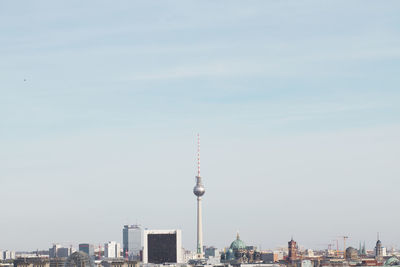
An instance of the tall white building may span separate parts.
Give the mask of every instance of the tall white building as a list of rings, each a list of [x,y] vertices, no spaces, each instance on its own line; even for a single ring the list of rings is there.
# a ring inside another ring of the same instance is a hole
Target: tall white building
[[[15,252],[13,251],[5,250],[7,251],[3,251],[2,256],[3,256],[3,260],[8,260],[17,258],[15,256]]]
[[[167,263],[183,263],[182,250],[182,237],[181,230],[176,229],[174,230],[144,230],[143,237],[144,235],[143,258],[142,260],[144,264],[148,263],[160,264]]]
[[[104,257],[109,258],[119,258],[120,256],[120,252],[121,248],[120,243],[118,243],[114,241],[109,241],[109,242],[104,244]]]
[[[125,258],[128,258],[132,260],[140,260],[141,251],[143,250],[143,230],[141,226],[137,225],[124,225],[123,232],[123,255],[121,255]]]

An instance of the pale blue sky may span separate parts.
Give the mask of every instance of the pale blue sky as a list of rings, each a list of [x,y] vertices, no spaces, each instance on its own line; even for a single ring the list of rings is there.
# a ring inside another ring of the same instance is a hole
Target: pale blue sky
[[[202,170],[206,191],[204,198],[204,243],[221,248],[229,244],[238,229],[245,243],[271,248],[282,245],[293,235],[300,245],[317,248],[343,234],[351,236],[349,243],[355,246],[363,239],[371,249],[378,230],[385,246],[400,246],[398,200],[400,167],[398,163],[400,124],[400,3],[396,1],[65,1],[0,1],[0,188],[1,192],[0,249],[43,249],[55,242],[90,242],[98,244],[110,240],[121,241],[122,224],[139,222],[150,228],[182,228],[185,248],[195,248],[195,198],[191,191],[195,182],[195,136],[198,131],[202,137]]]

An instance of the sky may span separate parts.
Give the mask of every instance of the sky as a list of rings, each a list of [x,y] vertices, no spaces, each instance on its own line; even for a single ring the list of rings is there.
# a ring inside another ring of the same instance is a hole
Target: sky
[[[400,248],[398,201],[399,197],[400,105],[400,3],[396,1],[290,1],[284,0],[252,1],[40,1],[0,1],[0,249],[21,250],[47,249],[54,243],[69,245],[84,242],[99,244],[111,240],[122,241],[123,224],[140,224],[150,229],[182,229],[183,247],[194,250],[196,243],[196,199],[192,192],[196,173],[196,134],[201,135],[201,174],[206,190],[203,200],[203,220],[204,244],[222,249],[234,240],[238,231],[244,243],[268,249],[286,245],[291,236],[303,247],[323,249],[344,235],[350,236],[346,243],[358,248],[359,242],[365,240],[368,249],[373,249],[378,231],[385,248]]]

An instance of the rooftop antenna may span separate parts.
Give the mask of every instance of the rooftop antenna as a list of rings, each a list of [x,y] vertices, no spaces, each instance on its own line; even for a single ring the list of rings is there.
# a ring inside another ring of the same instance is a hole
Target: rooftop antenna
[[[198,147],[197,156],[198,174],[197,176],[200,177],[200,136],[198,132],[197,137],[197,143]]]

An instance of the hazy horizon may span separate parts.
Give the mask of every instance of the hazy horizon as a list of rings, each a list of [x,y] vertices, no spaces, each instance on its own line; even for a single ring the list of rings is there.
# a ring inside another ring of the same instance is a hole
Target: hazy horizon
[[[359,241],[366,241],[367,249],[374,246],[378,231],[384,247],[400,247],[398,200],[399,193],[400,105],[400,2],[396,1],[164,1],[0,1],[0,184],[1,192],[0,249],[21,250],[47,249],[54,243],[103,243],[110,240],[122,242],[122,225],[138,223],[151,229],[182,229],[183,247],[193,250],[196,244],[196,199],[192,192],[196,173],[196,133],[201,135],[201,171],[206,192],[203,198],[203,223],[204,245],[222,248],[230,244],[238,232],[246,244],[268,249],[286,245],[292,235],[300,246],[323,250],[339,236],[348,235],[347,245],[358,248]]]

